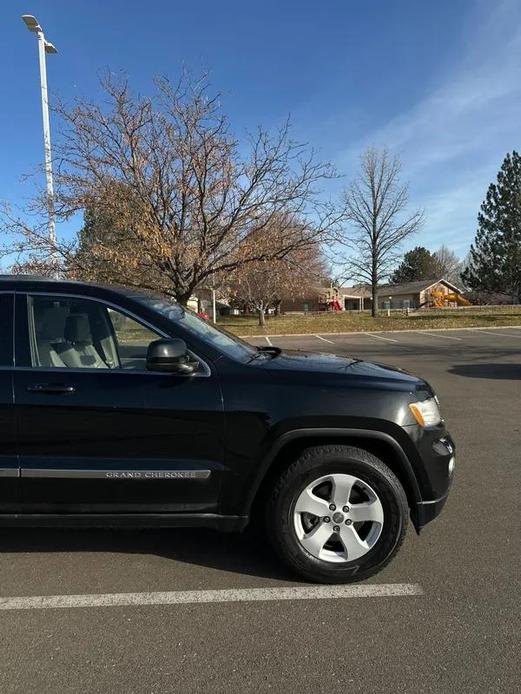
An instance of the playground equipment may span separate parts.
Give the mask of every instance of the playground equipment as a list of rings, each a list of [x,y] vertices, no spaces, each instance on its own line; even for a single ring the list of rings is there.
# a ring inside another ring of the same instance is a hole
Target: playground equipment
[[[342,311],[342,307],[340,303],[337,299],[326,298],[319,301],[320,306],[322,307],[321,310],[332,311],[339,312],[337,311]]]
[[[432,291],[430,294],[430,303],[433,307],[440,308],[447,307],[450,303],[455,303],[460,306],[470,306],[471,302],[456,292],[445,293],[441,291]]]
[[[339,294],[338,289],[331,288],[331,290],[322,295],[319,299],[320,304],[325,307],[325,310],[338,312],[342,310],[342,306],[339,300]]]

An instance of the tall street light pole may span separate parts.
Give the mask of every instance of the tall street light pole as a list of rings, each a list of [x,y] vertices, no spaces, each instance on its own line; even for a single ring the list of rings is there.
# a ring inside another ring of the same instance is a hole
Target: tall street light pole
[[[49,240],[54,248],[56,241],[56,234],[54,212],[54,197],[52,164],[50,130],[47,84],[46,67],[46,54],[56,54],[57,50],[54,45],[46,40],[43,30],[34,16],[28,15],[23,15],[22,18],[29,31],[36,33],[38,40],[41,94],[44,142],[45,168],[47,188],[47,200],[48,218]]]

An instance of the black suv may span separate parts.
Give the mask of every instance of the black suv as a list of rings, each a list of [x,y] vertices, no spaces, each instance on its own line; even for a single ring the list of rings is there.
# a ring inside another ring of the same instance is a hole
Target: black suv
[[[2,446],[0,465],[0,523],[5,525],[58,526],[208,526],[227,531],[244,529],[252,518],[263,524],[278,555],[298,574],[314,581],[339,583],[363,579],[380,570],[394,556],[404,539],[409,513],[417,531],[440,512],[447,496],[454,464],[454,447],[441,419],[435,394],[426,382],[395,368],[334,355],[284,351],[274,347],[257,348],[222,331],[165,297],[75,282],[4,276],[0,281],[0,427]]]

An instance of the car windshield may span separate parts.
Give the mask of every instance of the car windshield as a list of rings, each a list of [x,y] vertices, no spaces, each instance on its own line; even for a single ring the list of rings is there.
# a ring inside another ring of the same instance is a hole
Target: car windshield
[[[133,296],[144,305],[159,313],[168,319],[180,325],[183,329],[232,358],[241,361],[249,361],[258,350],[243,340],[215,326],[179,304],[164,297],[149,295],[134,294]]]

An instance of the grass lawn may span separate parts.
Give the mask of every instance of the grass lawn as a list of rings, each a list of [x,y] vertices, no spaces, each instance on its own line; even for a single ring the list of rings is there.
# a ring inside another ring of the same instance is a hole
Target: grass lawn
[[[310,334],[340,333],[362,331],[421,330],[437,328],[453,328],[521,325],[521,306],[506,306],[502,307],[479,307],[455,310],[448,309],[430,310],[424,313],[419,312],[407,316],[400,312],[393,313],[390,318],[383,312],[374,320],[368,313],[346,312],[338,313],[326,312],[318,314],[300,315],[293,314],[266,318],[266,329],[259,328],[257,316],[224,316],[219,318],[218,324],[229,331],[241,336],[261,335]]]

